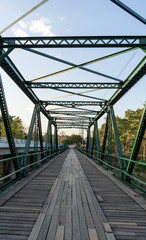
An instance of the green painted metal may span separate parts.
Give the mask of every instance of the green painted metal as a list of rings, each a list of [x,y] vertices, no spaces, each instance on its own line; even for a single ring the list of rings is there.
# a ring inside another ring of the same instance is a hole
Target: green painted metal
[[[107,116],[106,121],[104,134],[103,141],[101,151],[101,160],[105,159],[104,158],[104,155],[105,151],[106,143],[108,131],[108,113]]]
[[[27,85],[30,88],[54,88],[52,89],[61,88],[77,88],[82,89],[80,88],[91,89],[117,89],[122,88],[122,82],[118,83],[101,82],[64,82],[38,82],[30,82],[26,81]]]
[[[68,111],[50,111],[49,110],[50,114],[53,114],[57,115],[55,114],[62,115],[70,115],[74,116],[79,115],[77,116],[84,115],[94,115],[98,113],[100,111],[93,111],[95,110],[91,111],[93,110],[87,111],[70,111],[66,110]]]
[[[91,134],[90,129],[88,126],[87,135],[87,148],[86,149],[87,153],[91,154]]]
[[[98,151],[98,156],[100,159],[100,151],[101,153],[100,145],[99,136],[98,125],[97,121],[94,122],[95,136],[95,151]]]
[[[75,108],[73,107],[77,106],[98,106],[102,107],[106,105],[106,103],[104,102],[98,101],[94,102],[96,101],[41,101],[41,105],[42,104],[46,106],[51,105],[66,106]]]
[[[30,124],[28,133],[25,146],[24,151],[24,153],[25,157],[23,157],[21,163],[21,167],[25,167],[26,165],[27,156],[29,151],[30,144],[32,137],[33,129],[36,122],[37,115],[40,109],[40,106],[39,105],[35,105],[31,120],[31,123]]]
[[[41,158],[43,158],[44,157],[43,152],[44,152],[43,141],[42,131],[42,127],[41,120],[40,112],[39,110],[38,119],[38,129],[40,144],[40,150],[42,153],[41,154]]]
[[[146,58],[145,56],[130,74],[126,79],[123,85],[122,89],[118,89],[109,100],[107,103],[107,106],[106,106],[94,117],[89,126],[92,126],[94,123],[94,121],[99,119],[104,115],[107,110],[107,108],[109,105],[113,105],[117,102],[137,83],[146,73]]]
[[[54,129],[53,144],[53,151],[55,152],[59,151],[57,150],[58,148],[58,137],[57,130],[57,126],[55,126]]]
[[[113,126],[113,127],[115,138],[117,151],[119,158],[120,156],[119,160],[120,164],[120,168],[123,170],[125,170],[125,162],[122,160],[121,159],[122,155],[123,157],[122,149],[119,137],[119,134],[117,126],[116,119],[114,111],[113,106],[109,106],[110,114],[111,114],[111,118]]]
[[[6,51],[5,51],[1,49],[0,50],[0,62],[4,60],[12,51],[14,48],[10,48]]]
[[[145,24],[146,24],[146,19],[141,16],[126,5],[122,2],[118,0],[111,0],[111,1],[120,7],[127,12],[140,21]]]
[[[73,128],[78,129],[82,129],[80,128],[87,130],[88,128],[89,127],[84,127],[81,125],[80,127],[79,125],[75,126],[68,126],[62,125],[64,126],[59,125],[61,126],[57,126],[57,129],[63,129],[63,128],[65,129],[69,129]]]
[[[130,160],[136,160],[138,155],[139,150],[142,142],[143,138],[146,128],[146,102],[144,108],[144,109],[142,114],[138,129],[137,133],[133,147],[130,158]],[[127,169],[126,171],[131,175],[133,171],[135,164],[135,163],[130,161],[128,164]],[[131,178],[127,179],[130,180],[130,179]]]
[[[70,68],[64,69],[60,71],[53,73],[43,76],[40,77],[32,80],[33,82],[36,81],[44,79],[49,77],[56,76],[58,74],[64,73],[72,70],[78,69],[78,68],[89,72],[95,74],[99,75],[103,77],[109,78],[110,79],[115,80],[119,82],[121,81],[121,82],[123,81],[114,77],[112,77],[108,75],[98,72],[97,71],[86,68],[84,66],[98,62],[103,60],[108,59],[112,57],[117,56],[121,54],[126,53],[130,51],[135,50],[135,48],[130,48],[119,52],[117,52],[109,55],[103,56],[103,57],[92,60],[78,65],[76,65]]]
[[[16,149],[14,140],[12,131],[11,126],[9,115],[6,99],[5,95],[2,81],[1,76],[0,74],[0,107],[3,120],[4,124],[7,137],[10,150],[12,157],[15,156],[17,156],[17,151]],[[19,169],[19,164],[17,160],[17,158],[13,160],[13,164],[16,171],[17,170]]]
[[[107,101],[106,99],[99,98],[88,95],[83,94],[71,91],[66,90],[61,88],[56,88],[55,90],[70,94],[70,95],[74,96],[73,95],[81,96],[82,97],[94,99],[94,100]]]
[[[57,58],[53,56],[40,52],[33,49],[26,49],[26,50],[42,56],[50,59],[53,60],[66,64],[72,66],[71,68],[68,68],[52,74],[51,75],[51,76],[68,71],[78,68],[85,71],[98,75],[104,77],[114,80],[119,81],[123,81],[119,79],[108,75],[104,73],[98,72],[94,70],[87,68],[83,67],[89,64],[94,63],[98,61],[99,61],[112,57],[126,52],[129,51],[133,50],[135,48],[130,49],[118,52],[118,53],[111,54],[91,61],[89,61],[85,63],[78,65],[59,58]],[[33,80],[39,80],[40,78],[39,79],[38,78],[36,79]],[[47,76],[43,76],[44,79]],[[50,75],[46,75],[49,76],[50,76]],[[41,76],[41,80],[42,78]]]
[[[33,91],[32,89],[28,89],[25,83],[25,79],[8,56],[0,63],[1,68],[2,68],[8,75],[16,84],[24,93],[34,104],[40,104],[40,101],[36,95]],[[51,119],[51,117],[43,105],[40,105],[41,111],[43,113],[46,118]],[[54,126],[55,124],[55,122],[51,122],[53,123]]]
[[[78,121],[78,120],[82,121],[86,121],[87,122],[88,120],[88,123],[90,118],[85,116],[81,117],[80,116],[76,116],[74,117],[55,117],[55,120],[56,122],[60,120],[73,121]]]
[[[124,47],[139,47],[143,45],[145,47],[146,43],[142,43],[141,45],[140,41],[141,39],[145,39],[145,36],[74,36],[76,37],[68,36],[63,37],[59,36],[54,36],[52,37],[1,37],[0,40],[0,47],[3,48],[15,47],[16,48],[77,48],[75,47],[82,48],[88,48],[88,47],[92,48],[96,48],[101,47],[99,48],[110,47],[116,47],[120,48]]]
[[[108,111],[108,163],[110,167],[112,164],[112,160],[110,155],[112,154],[112,124],[110,111]]]
[[[47,131],[45,145],[45,150],[49,153],[47,154],[51,154],[52,148],[53,147],[52,144],[52,124],[50,119],[48,122],[48,124]]]

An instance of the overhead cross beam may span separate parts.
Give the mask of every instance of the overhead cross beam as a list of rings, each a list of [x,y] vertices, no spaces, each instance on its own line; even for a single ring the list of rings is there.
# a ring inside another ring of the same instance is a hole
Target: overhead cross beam
[[[46,106],[50,105],[54,105],[65,106],[63,105],[72,107],[79,106],[98,106],[102,107],[106,105],[106,103],[105,102],[101,102],[95,101],[97,102],[93,101],[41,101],[41,105],[42,104]]]
[[[83,121],[87,120],[85,121],[89,121],[90,117],[81,117],[78,116],[74,117],[59,117],[55,118],[55,121],[63,120],[68,121],[77,121],[78,120]]]
[[[52,37],[6,37],[0,38],[0,47],[3,48],[8,48],[12,47],[17,48],[77,48],[86,48],[90,47],[91,48],[117,47],[119,48],[124,47],[139,47],[146,46],[146,40],[145,36],[74,36],[69,36],[61,37],[56,36]]]
[[[54,114],[57,115],[55,114],[64,115],[74,115],[72,116],[79,115],[94,115],[99,113],[99,111],[49,111],[50,114]]]
[[[84,88],[91,89],[89,88],[102,89],[117,89],[122,88],[123,83],[122,82],[118,83],[113,83],[103,82],[97,83],[99,82],[29,82],[31,81],[27,82],[26,83],[29,88],[54,88],[52,89],[61,88]]]

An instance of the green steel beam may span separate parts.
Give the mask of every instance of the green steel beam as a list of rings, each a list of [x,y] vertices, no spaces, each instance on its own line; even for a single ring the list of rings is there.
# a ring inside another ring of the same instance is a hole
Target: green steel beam
[[[146,19],[141,16],[126,5],[122,2],[118,0],[111,0],[111,1],[120,7],[127,12],[140,21],[145,24],[146,24]]]
[[[40,101],[36,95],[33,91],[32,89],[28,89],[25,83],[26,82],[24,78],[14,64],[8,56],[4,59],[4,60],[0,62],[0,66],[16,84],[24,93],[34,104],[40,104]],[[46,118],[51,119],[51,117],[44,107],[44,106],[41,105],[40,107],[42,112]],[[55,122],[52,123],[55,125]]]
[[[13,52],[11,51],[15,48],[10,48],[5,52],[4,50],[0,49],[0,62],[6,58],[9,54],[11,52]]]
[[[108,113],[107,115],[105,127],[105,129],[104,133],[102,146],[101,151],[101,160],[105,159],[104,158],[104,156],[106,144],[108,132]]]
[[[85,66],[99,61],[104,60],[111,57],[119,55],[128,51],[134,50],[134,48],[130,49],[132,48],[122,51],[111,54],[106,56],[89,61],[79,65],[77,65],[73,63],[67,61],[50,55],[37,51],[33,49],[24,49],[31,52],[42,56],[56,61],[65,64],[72,66],[72,68],[67,68],[69,69],[62,70],[56,73],[53,73],[53,75],[55,75],[61,73],[78,68],[85,71],[104,77],[114,80],[118,81],[122,81],[121,80],[111,76],[104,74],[100,72],[98,72],[94,70],[87,68],[83,67]],[[39,80],[38,77],[37,80]],[[46,77],[45,75],[44,77]],[[42,80],[42,77],[41,78]]]
[[[59,117],[55,118],[55,120],[56,122],[60,120],[71,121],[78,121],[78,120],[82,121],[86,121],[87,122],[88,120],[88,123],[90,118],[88,117]]]
[[[46,106],[51,105],[67,106],[73,107],[73,108],[77,106],[98,106],[103,107],[107,104],[104,102],[103,102],[95,101],[97,102],[93,101],[40,101],[41,103],[42,104]]]
[[[75,95],[87,98],[91,98],[91,99],[103,101],[108,101],[105,99],[99,98],[88,95],[85,95],[80,93],[74,92],[59,88],[56,88],[55,90],[63,92],[68,93],[71,95]]]
[[[89,154],[91,154],[91,134],[90,129],[88,126],[87,135],[87,143],[86,152]]]
[[[83,129],[87,130],[88,128],[87,127],[77,126],[58,126],[57,129],[64,129],[62,128],[67,129],[73,128],[78,129]]]
[[[111,154],[112,156],[112,127],[111,114],[109,110],[108,111],[108,164],[111,165],[112,163]],[[110,171],[111,170],[113,169],[109,167]]]
[[[114,133],[116,142],[116,146],[118,155],[120,157],[119,159],[120,165],[120,169],[125,170],[125,163],[123,159],[120,158],[123,157],[122,149],[120,140],[119,135],[118,129],[117,126],[116,119],[114,111],[113,106],[109,106],[110,113],[113,126]],[[109,117],[108,120],[109,122]]]
[[[98,151],[98,156],[100,159],[100,150],[101,152],[100,146],[99,135],[98,128],[98,124],[96,120],[94,124],[95,136],[95,151]]]
[[[40,113],[39,111],[38,118],[38,125],[39,135],[40,145],[40,149],[42,153],[44,150],[43,143],[42,129],[41,118]],[[43,153],[41,154],[41,158],[43,158]]]
[[[49,111],[50,114],[54,114],[57,115],[55,114],[64,115],[70,115],[74,116],[79,115],[93,115],[98,114],[98,111],[93,111],[95,110],[91,111]]]
[[[117,102],[138,82],[141,78],[145,76],[146,72],[146,57],[144,57],[140,62],[130,74],[125,81],[123,85],[122,89],[118,89],[109,100],[108,102],[107,102],[107,106],[106,106],[101,110],[92,121],[89,126],[92,126],[94,124],[94,120],[97,120],[104,115],[107,110],[107,107],[108,106],[110,105],[114,105]]]
[[[37,116],[39,111],[40,111],[40,107],[39,105],[35,105],[31,120],[31,122],[29,128],[27,137],[24,150],[25,157],[22,159],[21,166],[24,167],[26,166],[27,155],[29,151],[31,139],[32,139],[33,130],[35,125]]]
[[[144,41],[145,37],[146,36],[74,36],[67,36],[63,37],[53,36],[51,37],[0,37],[0,47],[3,48],[8,48],[12,47],[17,48],[77,48],[90,48],[96,48],[101,47],[99,48],[110,47],[119,47],[117,48],[126,47],[137,47],[146,46],[146,42]]]
[[[46,137],[45,146],[45,148],[46,152],[49,147],[50,149],[49,150],[49,155],[51,152],[50,148],[51,149],[52,149],[52,133],[51,120],[48,120],[48,125]]]
[[[101,57],[87,62],[81,63],[83,64],[76,65],[70,68],[64,69],[60,71],[53,73],[43,76],[40,77],[32,80],[32,82],[33,82],[44,79],[49,77],[56,76],[58,74],[59,74],[73,70],[78,69],[78,68],[92,73],[95,74],[97,74],[103,77],[109,78],[110,79],[115,80],[119,82],[123,82],[122,80],[115,78],[105,74],[101,73],[98,72],[84,67],[84,66],[95,63],[99,62],[103,60],[109,59],[109,58],[117,56],[127,52],[135,50],[135,48],[128,48],[128,49],[118,52],[108,55]]]
[[[1,75],[0,76],[0,106],[2,117],[4,124],[7,137],[10,150],[12,156],[17,156],[17,151],[16,149],[14,140],[12,131],[11,126],[9,115],[8,109],[5,96],[4,90],[2,82]],[[17,159],[13,159],[13,163],[15,170],[18,170],[19,169],[19,165]]]
[[[88,89],[117,89],[122,88],[123,83],[118,83],[100,82],[101,83],[95,82],[33,82],[27,81],[26,83],[29,88],[54,88],[52,89],[61,88],[72,88],[79,89],[83,88]]]
[[[138,154],[138,153],[143,139],[146,128],[146,102],[144,108],[144,109],[142,114],[139,126],[135,140],[131,154],[130,159],[131,160],[135,160],[136,162]],[[128,175],[129,174],[131,175],[133,171],[135,164],[134,162],[129,162],[127,168]]]

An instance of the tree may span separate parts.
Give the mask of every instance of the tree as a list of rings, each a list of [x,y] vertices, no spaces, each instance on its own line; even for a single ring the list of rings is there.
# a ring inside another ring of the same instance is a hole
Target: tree
[[[18,117],[14,116],[10,116],[10,121],[13,134],[14,138],[21,139],[25,139],[27,134],[26,133],[24,127],[22,123],[22,120]],[[4,123],[1,115],[0,117],[0,136],[2,137],[6,137],[6,135]]]
[[[72,134],[69,138],[68,136],[66,140],[64,140],[64,144],[65,143],[68,145],[74,144],[78,144],[82,142],[82,137],[80,135]]]

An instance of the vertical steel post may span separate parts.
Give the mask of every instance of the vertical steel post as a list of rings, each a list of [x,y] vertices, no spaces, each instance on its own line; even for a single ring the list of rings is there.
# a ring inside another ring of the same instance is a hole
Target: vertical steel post
[[[14,140],[12,131],[11,126],[8,110],[6,100],[3,86],[1,76],[0,77],[0,107],[4,124],[7,137],[10,150],[12,156],[17,156],[17,153]],[[13,163],[15,170],[18,170],[19,168],[19,164],[16,158],[15,160],[14,158]]]
[[[57,139],[57,126],[54,126],[54,131],[53,144],[53,148],[54,152],[57,152],[58,145],[57,142],[58,142]]]
[[[112,121],[114,132],[116,142],[116,146],[118,154],[119,158],[120,156],[119,160],[120,164],[120,168],[121,170],[125,170],[125,163],[123,159],[120,158],[123,156],[122,151],[121,143],[119,138],[119,134],[117,126],[116,119],[114,111],[113,106],[111,106],[109,107]],[[122,176],[123,178],[123,175]]]
[[[92,144],[91,155],[95,156],[94,155],[96,154],[94,154],[95,140],[95,123],[94,125],[93,135]]]
[[[108,128],[108,113],[107,115],[106,122],[104,134],[102,147],[101,154],[101,160],[105,159],[104,158],[104,154],[106,145],[107,136]],[[102,163],[101,164],[102,166]]]
[[[136,160],[138,155],[138,154],[142,141],[145,131],[146,127],[146,102],[144,108],[144,109],[142,114],[138,129],[135,140],[131,154],[130,159],[131,160]],[[135,164],[136,163],[130,162],[129,161],[127,168],[127,170],[126,171],[131,175],[133,171]],[[130,182],[130,178],[128,177],[127,176],[127,181]]]
[[[24,154],[25,156],[21,162],[21,166],[24,167],[26,166],[27,155],[29,151],[30,144],[32,137],[33,130],[36,119],[36,117],[40,107],[38,106],[40,105],[35,105],[31,120],[31,121],[28,133],[25,146],[24,150]]]
[[[95,134],[95,151],[98,151],[98,156],[100,159],[100,150],[101,152],[100,147],[99,134],[98,129],[98,125],[97,121],[94,122]]]
[[[108,111],[108,164],[111,165],[112,165],[112,157],[110,156],[112,153],[112,124],[110,111]],[[113,169],[109,167],[110,171],[111,170]]]
[[[41,160],[44,156],[43,151],[44,150],[43,145],[43,141],[42,130],[41,119],[40,112],[39,110],[38,119],[38,127],[39,133],[40,147],[40,151],[42,152],[41,155]]]

